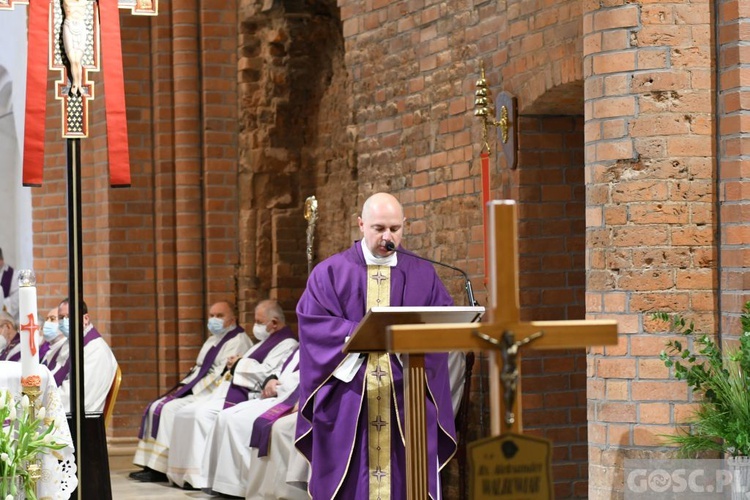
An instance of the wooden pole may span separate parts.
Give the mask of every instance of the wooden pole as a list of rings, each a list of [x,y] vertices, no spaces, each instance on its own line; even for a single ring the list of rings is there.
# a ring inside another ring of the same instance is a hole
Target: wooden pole
[[[76,457],[78,484],[76,496],[79,500],[85,498],[82,472],[84,468],[84,451],[81,445],[83,434],[83,423],[85,416],[83,345],[83,318],[80,310],[83,300],[83,274],[81,196],[81,142],[79,138],[67,139],[67,163],[68,247],[69,283],[69,319],[70,329],[69,333],[70,355],[70,408],[73,425],[70,430]]]

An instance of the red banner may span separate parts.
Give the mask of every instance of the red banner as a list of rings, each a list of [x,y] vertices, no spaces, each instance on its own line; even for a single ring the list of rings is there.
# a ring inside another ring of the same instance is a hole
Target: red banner
[[[131,182],[125,97],[121,40],[118,0],[99,0],[100,25],[103,61],[103,74],[105,85],[105,107],[106,113],[110,183],[112,187],[129,187]]]
[[[23,168],[23,177],[22,181],[24,186],[41,186],[43,177],[47,90],[50,7],[50,0],[31,0],[28,9],[28,40],[27,75]]]
[[[488,285],[489,271],[489,251],[488,247],[489,229],[489,222],[487,216],[487,205],[490,200],[490,181],[489,158],[489,154],[486,150],[481,153],[481,169],[482,191],[482,201],[484,224],[484,235],[485,247],[484,252],[485,256],[484,260],[485,266],[484,274],[485,278],[485,285]]]

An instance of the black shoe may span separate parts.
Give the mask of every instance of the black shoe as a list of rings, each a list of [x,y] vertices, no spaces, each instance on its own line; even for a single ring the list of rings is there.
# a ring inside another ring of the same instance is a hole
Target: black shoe
[[[129,475],[130,478],[143,482],[167,482],[168,480],[166,474],[149,468],[143,470],[138,472],[134,472]]]
[[[183,487],[184,491],[185,490],[197,491],[199,489],[194,487],[188,482],[184,482]]]

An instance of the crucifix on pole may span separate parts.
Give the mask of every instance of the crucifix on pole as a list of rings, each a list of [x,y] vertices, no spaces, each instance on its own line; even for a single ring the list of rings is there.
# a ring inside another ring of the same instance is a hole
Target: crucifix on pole
[[[534,349],[547,350],[577,348],[598,345],[612,345],[617,343],[617,322],[609,320],[521,321],[519,301],[516,205],[513,201],[491,201],[487,207],[490,226],[490,305],[482,323],[459,323],[404,325],[392,325],[388,327],[388,351],[418,356],[428,352],[442,352],[454,350],[490,350],[491,367],[490,376],[491,429],[493,435],[511,433],[522,434],[520,361],[522,346],[532,344]],[[423,409],[406,407],[407,419],[411,429],[407,429],[407,468],[410,473],[406,483],[410,499],[420,499],[421,487],[412,475],[410,463],[424,463],[419,457],[426,456],[425,440],[419,437],[424,434],[424,422],[412,421],[408,415],[424,413]],[[421,401],[406,394],[405,401]],[[411,390],[413,385],[405,383],[405,391]],[[427,477],[417,470],[415,477]]]
[[[86,424],[83,363],[83,320],[82,316],[83,289],[81,165],[81,139],[88,136],[89,102],[95,98],[94,82],[89,79],[89,72],[103,70],[103,79],[106,84],[105,102],[110,180],[112,187],[127,187],[131,183],[120,30],[120,9],[128,9],[135,15],[157,15],[159,0],[0,0],[0,10],[11,10],[18,4],[28,4],[28,41],[23,173],[23,186],[41,186],[43,174],[48,70],[58,71],[60,78],[55,85],[55,97],[61,104],[61,135],[67,142],[67,180],[70,343],[70,406],[72,418],[71,433],[75,450],[78,479],[77,499],[111,497],[107,465],[105,474],[91,474],[87,481],[82,480],[84,470],[97,465],[97,458],[86,459],[91,449],[106,459],[106,441],[101,417],[96,438],[87,431],[87,440],[82,440],[84,425]],[[101,65],[102,55],[107,62]]]

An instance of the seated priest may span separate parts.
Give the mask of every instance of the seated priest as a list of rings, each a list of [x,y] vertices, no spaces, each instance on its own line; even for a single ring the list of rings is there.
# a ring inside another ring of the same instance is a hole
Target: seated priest
[[[295,409],[298,399],[299,372],[298,367],[298,349],[295,349],[284,363],[278,375],[270,375],[264,384],[259,398],[246,401],[220,412],[208,440],[201,470],[207,481],[207,487],[215,493],[237,496],[245,496],[247,474],[253,470],[259,460],[258,448],[263,448],[259,456],[266,456],[272,423],[279,418]],[[292,438],[289,445],[293,446]]]
[[[297,412],[295,407],[294,412],[282,416],[272,424],[270,440],[266,456],[258,456],[264,452],[257,448],[251,448],[251,465],[249,469],[244,471],[243,482],[246,486],[245,500],[274,500],[278,499],[293,500],[308,500],[307,486],[310,472],[310,468],[306,458],[294,447],[294,438],[297,419]]]
[[[276,300],[263,300],[256,307],[253,334],[260,341],[248,350],[241,358],[230,358],[227,365],[230,372],[218,390],[207,400],[184,407],[176,414],[168,459],[167,476],[170,481],[181,487],[204,488],[208,486],[201,469],[206,448],[206,443],[219,413],[240,403],[260,397],[263,384],[268,377],[278,372],[298,344],[295,334],[286,324],[283,310]]]
[[[20,361],[21,353],[20,336],[17,323],[9,313],[4,311],[0,311],[0,361]]]
[[[84,389],[85,397],[84,406],[86,412],[102,412],[104,407],[107,396],[116,374],[118,366],[116,359],[109,346],[91,322],[86,303],[82,301],[80,309],[82,314],[84,361]],[[70,334],[69,299],[65,298],[58,306],[58,312],[59,328],[67,340]],[[60,387],[63,394],[62,398],[66,411],[70,412],[70,359],[69,357],[63,369],[65,373],[56,375],[64,380]]]
[[[139,441],[133,463],[142,467],[143,470],[131,473],[129,477],[144,482],[167,481],[166,474],[170,440],[174,424],[174,418],[178,410],[192,403],[206,401],[219,386],[229,358],[244,353],[252,346],[252,342],[241,326],[237,325],[234,305],[226,301],[218,301],[209,308],[207,327],[209,334],[199,353],[195,364],[185,377],[172,389],[148,405],[142,419],[139,436]]]
[[[40,350],[40,362],[48,368],[55,381],[56,385],[60,387],[66,377],[69,370],[68,364],[69,348],[69,344],[66,337],[59,328],[59,324],[57,316],[58,308],[56,307],[49,311],[44,321],[42,328],[43,336],[45,341]]]

